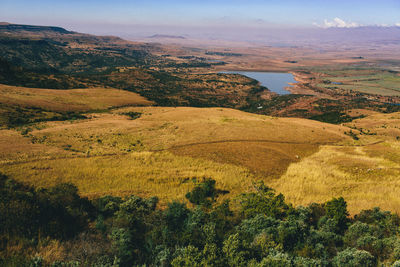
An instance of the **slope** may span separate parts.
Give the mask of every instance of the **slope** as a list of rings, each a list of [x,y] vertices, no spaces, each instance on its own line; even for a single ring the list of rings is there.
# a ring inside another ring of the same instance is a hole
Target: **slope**
[[[280,176],[292,162],[297,162],[304,156],[310,155],[317,151],[320,145],[344,142],[351,143],[351,139],[344,134],[344,127],[300,119],[278,118],[252,114],[230,109],[210,108],[193,108],[133,107],[128,108],[115,109],[110,113],[87,114],[88,119],[72,122],[43,122],[30,127],[29,132],[21,137],[37,149],[34,155],[30,154],[27,147],[10,148],[5,141],[0,149],[3,160],[0,169],[17,180],[27,182],[39,187],[52,185],[62,182],[72,182],[78,186],[83,195],[92,196],[111,194],[118,195],[137,194],[141,196],[159,195],[163,204],[172,199],[183,199],[186,191],[194,186],[194,182],[201,180],[205,177],[212,177],[225,189],[230,192],[224,198],[232,197],[250,187],[255,180],[262,179],[269,181]],[[10,138],[10,130],[0,132],[0,139]],[[140,118],[132,120],[127,114],[141,114]]]

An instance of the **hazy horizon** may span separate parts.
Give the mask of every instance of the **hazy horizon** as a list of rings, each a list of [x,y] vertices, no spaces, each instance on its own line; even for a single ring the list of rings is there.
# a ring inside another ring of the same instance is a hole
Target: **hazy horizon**
[[[96,1],[92,0],[82,1],[73,0],[67,1],[55,1],[45,0],[39,1],[17,0],[3,0],[1,4],[0,15],[2,21],[21,24],[48,25],[60,26],[74,31],[97,34],[111,34],[121,36],[146,36],[157,33],[187,35],[221,30],[256,31],[280,29],[345,28],[376,25],[383,26],[400,26],[400,2],[396,0],[373,1],[369,0],[328,1],[318,0],[303,1],[287,0],[282,1],[274,0],[267,1],[253,0],[248,1],[236,0],[230,1],[224,0],[187,1],[178,0],[168,1],[155,0],[149,1],[136,1],[118,0],[111,2],[103,0]]]

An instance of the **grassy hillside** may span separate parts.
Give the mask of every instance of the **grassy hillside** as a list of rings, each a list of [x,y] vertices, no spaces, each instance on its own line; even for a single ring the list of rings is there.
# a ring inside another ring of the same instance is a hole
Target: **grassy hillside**
[[[84,111],[105,109],[116,106],[135,105],[149,105],[153,103],[147,100],[139,95],[135,93],[109,88],[70,89],[66,90],[38,89],[34,88],[18,87],[3,85],[0,84],[0,92],[1,96],[0,103],[8,105],[16,105],[26,107],[42,108],[51,111],[74,111],[79,112]]]
[[[87,113],[84,120],[39,122],[13,130],[4,130],[0,132],[1,169],[13,178],[39,186],[55,185],[60,182],[72,182],[78,186],[83,195],[92,197],[112,194],[121,196],[133,193],[143,196],[159,195],[163,203],[175,198],[183,199],[185,192],[193,186],[193,181],[207,177],[215,179],[230,192],[225,198],[233,196],[250,186],[253,181],[261,179],[286,195],[289,201],[297,205],[318,201],[324,202],[332,197],[345,196],[349,203],[349,209],[353,213],[376,204],[394,211],[400,211],[400,201],[397,197],[397,183],[395,179],[399,169],[397,138],[400,134],[397,113],[389,114],[370,112],[364,118],[356,120],[344,126],[327,124],[303,119],[287,118],[278,118],[246,113],[230,109],[212,108],[130,107],[117,109],[104,113]],[[134,104],[150,104],[146,100],[133,93],[111,89],[46,90],[1,86],[3,104],[47,108],[47,112],[64,111],[80,111],[106,108],[117,105]]]
[[[229,109],[209,108],[180,108],[140,107],[116,109],[109,113],[86,115],[89,119],[73,122],[43,122],[30,127],[24,137],[18,136],[27,146],[8,145],[6,141],[1,142],[0,150],[3,160],[0,169],[17,180],[27,182],[37,186],[48,186],[63,182],[72,182],[77,185],[83,195],[92,197],[109,194],[120,195],[137,194],[141,196],[159,195],[163,204],[172,199],[183,199],[185,192],[193,186],[194,182],[210,176],[231,193],[222,198],[232,197],[251,186],[252,182],[259,179],[269,180],[279,177],[290,164],[317,151],[320,144],[341,143],[352,143],[352,139],[343,134],[345,128],[301,119],[276,118],[251,114]],[[0,131],[0,140],[5,140],[12,134],[17,136],[16,131]],[[133,120],[128,116],[129,112],[141,113],[141,117]]]
[[[290,166],[284,175],[273,183],[274,188],[288,196],[288,200],[297,205],[326,200],[333,196],[341,195],[348,199],[351,214],[374,205],[400,213],[400,201],[398,197],[400,186],[398,178],[400,174],[400,147],[398,143],[400,136],[400,113],[387,114],[372,113],[366,117],[347,124],[358,137],[369,141],[373,145],[361,146],[322,146],[318,153],[306,158],[301,161]]]
[[[385,114],[374,112],[363,113],[365,117],[343,125],[335,125],[297,118],[279,118],[253,114],[230,109],[214,108],[129,107],[105,110],[101,113],[81,112],[86,110],[103,109],[118,105],[141,105],[151,103],[134,93],[112,89],[43,90],[1,86],[3,104],[9,108],[18,106],[17,116],[36,109],[30,124],[22,124],[13,129],[0,131],[0,169],[11,177],[39,187],[53,185],[62,182],[74,182],[84,196],[94,197],[109,194],[122,196],[134,193],[143,196],[160,196],[162,205],[173,199],[184,199],[185,192],[194,186],[194,182],[210,176],[230,192],[220,199],[230,198],[250,187],[253,182],[260,179],[287,196],[288,200],[296,205],[304,205],[316,201],[324,202],[333,197],[346,196],[351,214],[377,205],[398,212],[400,208],[396,178],[400,168],[398,140],[400,133],[399,113]],[[77,111],[83,117],[79,120],[54,120],[54,114]],[[34,121],[37,114],[49,117]],[[353,111],[349,115],[356,116],[361,111]]]
[[[0,103],[0,128],[17,127],[28,124],[44,121],[60,121],[82,119],[86,118],[81,112],[92,110],[104,110],[113,107],[131,105],[139,106],[152,104],[152,102],[134,93],[110,88],[100,88],[80,89],[62,90],[42,89],[19,87],[9,86],[0,84],[0,92],[1,96]]]

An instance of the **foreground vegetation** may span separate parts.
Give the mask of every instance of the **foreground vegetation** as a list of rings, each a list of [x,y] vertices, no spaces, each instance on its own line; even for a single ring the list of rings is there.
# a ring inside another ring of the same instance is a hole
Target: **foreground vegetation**
[[[262,183],[256,183],[250,192],[240,194],[236,198],[216,204],[216,199],[226,191],[211,179],[196,180],[194,189],[186,194],[186,202],[171,201],[165,209],[157,209],[158,197],[144,199],[133,195],[122,198],[109,196],[88,200],[79,196],[76,187],[71,184],[61,184],[47,189],[33,188],[16,182],[2,175],[0,181],[0,247],[0,265],[5,266],[213,266],[379,266],[398,266],[400,258],[400,242],[399,233],[400,219],[397,215],[382,211],[378,208],[362,211],[351,219],[348,215],[346,201],[342,198],[335,198],[325,203],[296,208],[285,202],[283,195],[276,195],[273,190]]]

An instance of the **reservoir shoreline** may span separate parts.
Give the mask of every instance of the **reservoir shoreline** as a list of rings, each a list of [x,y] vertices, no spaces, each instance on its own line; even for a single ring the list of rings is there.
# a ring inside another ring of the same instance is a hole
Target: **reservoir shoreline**
[[[277,72],[255,71],[234,71],[230,70],[228,71],[224,71],[221,73],[239,74],[248,77],[257,81],[263,86],[267,87],[270,91],[276,93],[280,95],[284,95],[291,94],[291,89],[298,82],[294,74],[289,72]]]

